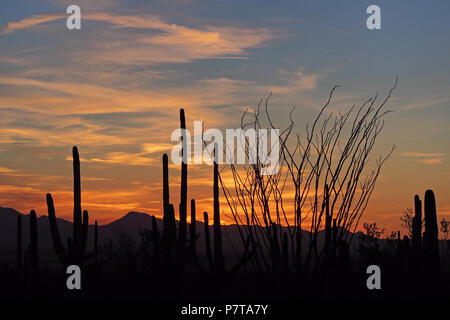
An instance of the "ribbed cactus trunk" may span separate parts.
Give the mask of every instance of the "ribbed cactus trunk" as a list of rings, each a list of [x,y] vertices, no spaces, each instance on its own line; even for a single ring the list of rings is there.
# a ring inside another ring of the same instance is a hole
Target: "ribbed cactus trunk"
[[[168,162],[168,158],[167,154],[164,154],[163,157],[163,213],[164,215],[168,215],[169,207],[169,181]]]
[[[180,127],[182,131],[182,152],[181,175],[180,202],[179,223],[179,236],[178,240],[179,242],[179,246],[181,250],[180,254],[183,254],[186,240],[187,224],[187,170],[188,156],[187,147],[186,126],[184,109],[180,109]]]
[[[418,195],[415,195],[414,200],[415,214],[412,220],[412,246],[417,253],[420,249],[422,245],[422,203]]]
[[[80,163],[78,149],[74,146],[72,151],[73,157],[73,176],[74,180],[73,191],[74,200],[73,223],[73,240],[72,238],[74,255],[76,255],[73,260],[75,262],[79,260],[82,249],[82,221],[81,198],[81,184]]]
[[[213,191],[214,203],[213,202],[214,208],[214,254],[216,269],[219,273],[223,272],[225,267],[224,262],[222,245],[221,228],[220,214],[219,193],[219,183],[218,158],[218,149],[217,144],[215,145],[214,166]]]
[[[170,205],[169,198],[169,179],[168,162],[168,158],[167,154],[164,154],[163,157],[163,226],[163,236],[168,244],[169,240],[169,235],[168,233],[170,229],[170,214],[169,209]]]
[[[164,247],[167,258],[170,254],[171,249],[172,250],[173,239],[173,235],[171,231],[172,225],[172,213],[170,207],[173,211],[173,207],[169,201],[169,178],[168,161],[168,157],[167,154],[163,154],[163,211],[164,209],[163,216],[163,237]]]
[[[424,205],[425,213],[425,231],[423,237],[423,243],[424,251],[427,267],[428,278],[430,278],[436,281],[439,279],[440,270],[439,259],[439,253],[438,230],[436,208],[435,198],[434,194],[432,190],[427,190],[425,194],[425,201]]]
[[[16,244],[16,268],[18,276],[19,277],[21,276],[22,266],[22,254],[23,256],[22,247],[22,216],[19,214],[17,217],[17,223]]]

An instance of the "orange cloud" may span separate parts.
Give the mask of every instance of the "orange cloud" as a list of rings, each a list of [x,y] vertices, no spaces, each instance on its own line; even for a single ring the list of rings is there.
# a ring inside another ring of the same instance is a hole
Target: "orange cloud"
[[[56,20],[61,19],[65,17],[63,14],[45,14],[41,15],[34,15],[21,20],[16,22],[9,22],[5,28],[3,29],[2,34],[9,34],[23,29],[30,28],[36,25],[43,23],[50,22]]]
[[[188,62],[197,59],[244,55],[246,49],[260,46],[275,37],[274,33],[266,28],[251,28],[219,27],[209,26],[202,29],[197,29],[166,22],[157,16],[151,15],[117,15],[104,12],[82,12],[82,19],[106,23],[116,30],[125,28],[146,29],[152,32],[144,35],[137,33],[114,34],[114,42],[109,40],[92,43],[88,51],[83,52],[83,60],[90,53],[88,61],[107,61],[119,64],[134,62],[134,64],[158,62]],[[33,27],[40,24],[61,19],[67,17],[60,14],[44,14],[31,16],[16,22],[10,22],[1,33],[8,34]]]
[[[430,158],[428,159],[423,159],[417,160],[420,162],[426,164],[440,164],[444,162],[444,159],[442,158]]]
[[[426,164],[440,164],[444,162],[444,157],[447,155],[444,153],[434,153],[414,152],[405,152],[401,155],[408,157],[418,158],[417,161]]]

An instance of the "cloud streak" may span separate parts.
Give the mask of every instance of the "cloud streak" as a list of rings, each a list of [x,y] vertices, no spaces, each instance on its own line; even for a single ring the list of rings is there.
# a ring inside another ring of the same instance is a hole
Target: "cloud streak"
[[[82,20],[108,24],[108,28],[99,28],[98,32],[102,32],[104,41],[91,42],[89,50],[77,55],[80,60],[91,52],[90,59],[112,62],[119,64],[131,62],[135,64],[168,62],[173,63],[183,63],[198,59],[235,57],[246,56],[246,49],[258,47],[273,39],[276,35],[268,28],[246,28],[207,26],[203,28],[195,28],[169,23],[154,15],[119,15],[102,12],[82,13]],[[16,22],[9,22],[1,34],[6,35],[23,30],[30,29],[38,25],[55,21],[65,18],[66,16],[59,14],[44,14],[31,16]],[[145,32],[129,32],[129,29],[140,30],[145,30]]]
[[[445,159],[446,153],[435,153],[415,152],[405,152],[401,155],[408,157],[414,158],[420,163],[433,165],[434,164],[441,164],[443,163]]]

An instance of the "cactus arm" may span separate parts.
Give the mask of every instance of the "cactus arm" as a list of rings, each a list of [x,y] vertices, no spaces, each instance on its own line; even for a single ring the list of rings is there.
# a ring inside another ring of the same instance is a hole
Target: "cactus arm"
[[[56,220],[55,211],[53,200],[51,196],[52,195],[48,193],[46,196],[48,212],[48,216],[53,245],[56,253],[58,257],[62,264],[66,264],[67,260],[67,255],[64,247],[61,240],[58,229]]]

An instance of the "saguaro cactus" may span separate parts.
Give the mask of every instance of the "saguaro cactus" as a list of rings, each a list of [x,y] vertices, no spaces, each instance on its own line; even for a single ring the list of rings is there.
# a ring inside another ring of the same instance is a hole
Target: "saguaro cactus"
[[[33,210],[31,210],[29,215],[30,225],[30,256],[29,265],[30,263],[31,275],[32,283],[33,287],[37,286],[39,275],[39,262],[38,243],[37,220],[36,212]]]
[[[214,201],[213,203],[214,213],[214,218],[213,216],[214,224],[214,255],[217,271],[223,271],[225,266],[224,267],[224,262],[222,245],[221,228],[220,215],[219,192],[219,176],[217,158],[218,160],[218,148],[216,143],[215,147],[214,164],[213,191]]]
[[[415,209],[415,214],[412,220],[412,243],[413,247],[416,251],[421,248],[422,244],[422,203],[418,195],[415,195],[414,199]]]
[[[85,210],[82,216],[81,209],[81,189],[80,166],[79,154],[76,146],[74,146],[72,151],[73,157],[74,194],[73,230],[73,236],[67,240],[67,249],[63,246],[57,226],[54,203],[51,195],[49,192],[46,196],[48,211],[48,216],[54,249],[59,259],[63,265],[74,264],[80,265],[83,261],[85,257],[85,250],[87,241],[88,225],[88,220],[89,218],[88,211]]]
[[[191,253],[194,259],[196,258],[196,243],[197,239],[196,224],[196,209],[195,200],[191,198],[191,217],[189,235],[189,245]]]
[[[188,161],[187,144],[186,129],[185,116],[184,109],[180,109],[180,127],[182,131],[182,151],[181,174],[180,201],[179,224],[179,246],[181,250],[181,255],[184,251],[185,244],[186,238],[187,216],[187,165]]]
[[[38,262],[39,258],[38,251],[38,243],[37,222],[37,218],[35,210],[31,210],[29,215],[30,223],[30,264],[33,275],[37,275],[39,270]]]
[[[431,277],[435,279],[439,278],[439,253],[438,230],[435,197],[432,190],[427,190],[425,193],[425,202],[424,206],[425,212],[425,231],[423,237],[423,243],[424,251],[426,259],[427,266],[427,271]]]
[[[219,173],[217,159],[217,152],[214,159],[213,195],[214,199],[213,235],[214,239],[214,254],[212,253],[211,248],[208,213],[204,211],[204,229],[206,253],[208,264],[211,270],[218,278],[222,277],[225,273],[231,274],[237,272],[251,257],[254,251],[249,251],[250,242],[248,237],[245,245],[244,252],[239,260],[229,271],[225,271],[225,265],[223,253],[220,215],[219,192]],[[216,144],[215,150],[217,150],[217,146]]]

